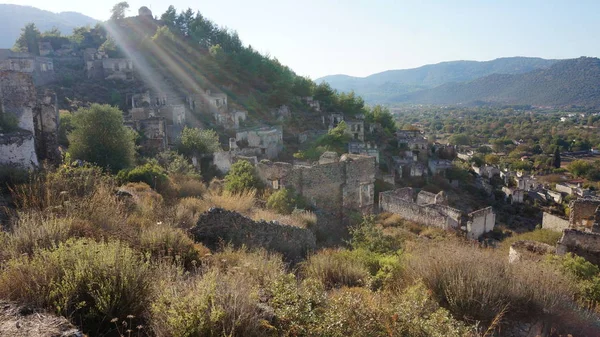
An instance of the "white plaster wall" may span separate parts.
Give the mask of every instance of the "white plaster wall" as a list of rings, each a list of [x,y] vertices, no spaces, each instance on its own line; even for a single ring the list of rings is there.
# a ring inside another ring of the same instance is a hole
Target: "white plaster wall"
[[[225,174],[230,170],[232,163],[232,156],[231,152],[225,151],[221,151],[219,152],[215,152],[213,155],[213,163],[221,173]]]
[[[35,149],[35,143],[32,135],[24,135],[20,141],[13,142],[7,143],[9,144],[0,143],[0,164],[16,165],[28,169],[33,169],[39,165]]]

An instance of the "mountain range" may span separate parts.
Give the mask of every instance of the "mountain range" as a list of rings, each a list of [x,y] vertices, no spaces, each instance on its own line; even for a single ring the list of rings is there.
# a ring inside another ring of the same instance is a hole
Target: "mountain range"
[[[47,31],[55,27],[59,29],[63,34],[71,34],[74,28],[89,25],[94,25],[100,21],[76,12],[67,12],[55,13],[28,6],[15,5],[9,4],[0,4],[0,21],[2,29],[2,34],[0,34],[0,48],[11,48],[21,33],[21,29],[29,23],[34,23],[41,32]]]
[[[600,106],[600,59],[586,57],[564,60],[549,60],[538,58],[512,57],[483,62],[471,61],[462,61],[446,62],[412,69],[387,71],[362,78],[340,75],[328,76],[317,80],[317,82],[327,82],[334,88],[341,91],[353,90],[371,103],[459,104],[481,103],[526,104],[544,106],[564,106],[569,105]]]

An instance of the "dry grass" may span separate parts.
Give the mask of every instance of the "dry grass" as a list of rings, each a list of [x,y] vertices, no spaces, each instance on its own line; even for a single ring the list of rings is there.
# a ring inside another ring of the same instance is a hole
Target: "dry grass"
[[[342,287],[357,287],[369,285],[370,275],[368,268],[364,264],[360,263],[346,254],[341,254],[341,250],[324,250],[316,254],[309,257],[307,261],[303,262],[300,268],[301,275],[305,278],[311,278],[319,281],[327,289]]]
[[[246,215],[250,214],[255,205],[256,199],[255,197],[256,195],[255,191],[245,192],[237,194],[232,193],[227,191],[223,191],[223,193],[219,194],[209,192],[203,199],[211,206],[222,208],[227,210],[234,211]]]
[[[196,197],[201,197],[206,194],[208,190],[204,183],[196,179],[191,178],[183,176],[175,176],[173,179],[173,183],[176,187],[175,188],[177,191],[177,195],[179,198]]]
[[[167,259],[182,263],[188,269],[197,264],[200,260],[201,256],[205,255],[210,251],[200,244],[196,244],[186,233],[179,229],[171,227],[165,224],[158,224],[142,230],[139,237],[139,250],[145,253],[149,253],[152,257],[156,258]]]
[[[57,218],[54,216],[45,217],[39,212],[31,211],[26,213],[19,213],[17,222],[13,224],[10,232],[6,235],[1,254],[5,258],[15,258],[24,254],[31,256],[37,249],[45,249],[54,247],[60,243],[65,241],[75,234],[75,230],[73,224],[73,220],[69,218]]]
[[[572,297],[574,293],[570,281],[556,272],[534,264],[508,264],[507,256],[491,250],[485,250],[455,242],[446,241],[441,243],[422,245],[411,252],[406,270],[409,281],[422,280],[433,292],[438,300],[456,316],[469,321],[476,320],[489,323],[505,310],[507,318],[519,320],[538,319],[545,317],[558,317],[573,307]]]
[[[284,215],[280,214],[268,209],[258,209],[253,212],[252,217],[253,220],[258,221],[262,220],[269,221],[276,221],[280,223],[301,228],[309,228],[317,223],[317,218],[315,214],[309,211],[302,211],[293,213],[288,215]]]
[[[177,226],[185,229],[189,229],[195,226],[197,222],[199,217],[203,212],[207,211],[210,206],[206,201],[198,198],[182,198],[174,208],[174,221]]]

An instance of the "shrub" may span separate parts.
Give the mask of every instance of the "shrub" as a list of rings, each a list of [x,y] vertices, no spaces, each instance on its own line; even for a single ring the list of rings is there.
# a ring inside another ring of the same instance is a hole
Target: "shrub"
[[[187,156],[197,156],[203,154],[208,154],[216,152],[220,150],[220,146],[218,134],[214,130],[206,129],[201,130],[201,129],[185,127],[182,132],[180,142],[178,145],[178,151]]]
[[[203,182],[193,178],[189,178],[182,176],[174,176],[174,185],[176,185],[177,195],[179,198],[196,197],[200,197],[204,195],[207,191],[207,189]]]
[[[268,199],[266,204],[268,208],[272,209],[281,214],[291,214],[294,209],[296,205],[296,198],[293,192],[290,190],[283,188],[271,194]]]
[[[204,212],[210,207],[208,203],[202,199],[194,198],[182,198],[175,207],[174,213],[175,211],[174,221],[177,226],[186,229],[193,228],[196,224],[200,215]]]
[[[120,183],[135,182],[143,182],[150,186],[160,193],[169,189],[169,179],[164,169],[156,164],[148,163],[134,168],[133,169],[123,170],[118,173],[117,178]]]
[[[385,235],[383,231],[375,222],[375,218],[372,216],[366,216],[359,225],[350,228],[350,233],[352,237],[350,241],[351,246],[356,249],[360,248],[376,252],[385,253],[394,252],[400,249],[400,241],[391,236]]]
[[[19,185],[12,189],[13,200],[18,207],[22,209],[33,209],[44,211],[52,207],[62,206],[67,198],[73,202],[78,198],[82,198],[93,194],[99,186],[114,186],[114,179],[104,173],[101,168],[87,164],[80,166],[72,166],[67,164],[61,166],[57,169],[49,168],[45,171],[31,175],[28,183]]]
[[[151,305],[151,314],[153,329],[158,336],[263,336],[274,333],[274,329],[268,322],[271,315],[260,303],[259,295],[276,279],[281,277],[284,271],[281,257],[261,251],[255,252],[235,251],[228,248],[223,252],[209,258],[202,273],[187,277],[181,274],[177,274],[157,285],[158,295]]]
[[[232,165],[228,174],[226,175],[224,189],[232,193],[240,193],[255,190],[261,188],[262,184],[256,174],[255,169],[248,161],[240,160]]]
[[[110,329],[110,319],[114,317],[124,317],[128,315],[143,317],[151,295],[152,276],[148,265],[140,259],[136,253],[125,245],[116,241],[100,243],[87,239],[78,239],[59,244],[57,248],[48,250],[40,250],[31,259],[24,257],[9,261],[0,275],[0,297],[39,307],[47,308],[61,315],[74,318],[88,331],[99,333]]]
[[[204,246],[196,245],[192,239],[190,239],[186,233],[179,229],[173,228],[163,224],[157,224],[151,227],[143,229],[140,234],[139,243],[141,251],[147,253],[156,258],[168,258],[181,263],[187,268],[189,268],[200,261],[201,253],[199,250]],[[207,253],[204,248],[202,253]]]
[[[72,223],[72,218],[60,219],[53,216],[45,217],[39,213],[32,212],[28,213],[20,213],[18,219],[7,236],[2,254],[14,258],[24,254],[31,256],[36,250],[53,248],[60,243],[65,241],[74,234],[74,229]]]
[[[428,243],[427,247],[419,247],[411,253],[405,270],[410,281],[421,280],[431,290],[438,301],[455,316],[490,323],[499,315],[504,313],[506,318],[521,320],[536,320],[552,317],[556,318],[572,310],[572,301],[573,291],[570,282],[553,270],[539,266],[533,263],[509,264],[505,256],[497,256],[498,252],[482,250],[475,247],[449,242],[434,244]]]
[[[135,145],[131,132],[123,123],[123,113],[117,108],[106,105],[93,104],[88,108],[81,108],[73,116],[72,121],[74,129],[68,134],[69,148],[69,152],[73,158],[83,160],[97,165],[115,172],[133,165],[135,151],[134,147]]]
[[[233,211],[244,214],[248,215],[253,208],[255,204],[255,198],[256,192],[253,190],[249,190],[238,193],[234,193],[225,191],[221,194],[217,194],[209,193],[203,198],[209,205]]]
[[[370,274],[368,269],[363,263],[357,263],[356,259],[344,254],[342,250],[323,250],[316,254],[309,257],[308,260],[302,263],[300,270],[301,275],[306,278],[312,278],[319,281],[327,289],[335,288],[344,286],[351,287],[359,287],[368,285],[370,280]]]

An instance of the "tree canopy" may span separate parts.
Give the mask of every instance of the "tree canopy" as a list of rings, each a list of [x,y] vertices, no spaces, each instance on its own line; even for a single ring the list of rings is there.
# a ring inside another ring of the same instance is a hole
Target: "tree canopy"
[[[34,23],[30,23],[23,28],[20,36],[17,40],[13,48],[13,50],[20,52],[28,52],[35,55],[40,56],[39,45],[41,34],[40,32]]]
[[[181,139],[178,148],[179,152],[187,156],[196,156],[204,154],[210,154],[220,150],[220,146],[218,134],[214,130],[193,128],[185,127],[181,135]]]
[[[122,113],[118,108],[107,105],[94,104],[87,108],[82,108],[77,111],[72,118],[72,122],[74,129],[68,135],[69,145],[69,152],[73,159],[80,159],[110,170],[116,172],[122,169],[130,167],[134,163],[135,146],[132,134],[132,130],[123,125],[123,120]]]
[[[116,4],[112,7],[111,12],[111,20],[117,20],[122,19],[126,16],[125,15],[126,10],[130,7],[128,3],[124,1]]]
[[[230,170],[225,179],[224,189],[232,193],[242,193],[260,188],[262,184],[256,174],[255,168],[247,160],[240,160],[232,165]]]

